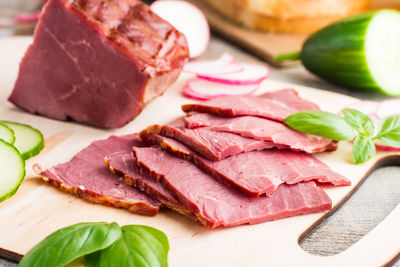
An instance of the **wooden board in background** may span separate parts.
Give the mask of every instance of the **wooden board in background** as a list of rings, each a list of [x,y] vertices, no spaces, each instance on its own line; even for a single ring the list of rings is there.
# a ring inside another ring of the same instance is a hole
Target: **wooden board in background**
[[[34,174],[31,168],[33,163],[39,163],[46,168],[58,163],[69,160],[73,155],[94,140],[105,138],[112,134],[125,134],[137,131],[152,123],[165,123],[183,114],[179,105],[192,101],[181,96],[180,92],[183,85],[192,76],[182,75],[177,83],[163,96],[158,98],[147,106],[141,115],[122,129],[112,130],[98,129],[69,122],[62,122],[28,114],[16,108],[6,101],[16,77],[19,61],[31,39],[26,38],[3,39],[0,43],[0,56],[2,63],[0,70],[0,118],[30,124],[42,131],[46,139],[46,149],[38,156],[27,161],[27,176],[21,187],[15,196],[0,204],[0,248],[19,254],[23,254],[47,235],[59,228],[83,221],[117,221],[120,225],[131,224],[143,224],[155,227],[165,232],[169,238],[170,243],[169,266],[299,266],[379,266],[388,262],[400,252],[400,226],[400,204],[395,208],[379,225],[358,242],[342,253],[327,257],[310,255],[301,249],[298,244],[299,237],[319,220],[323,219],[324,213],[319,213],[295,217],[249,226],[242,226],[225,229],[210,230],[172,211],[165,210],[156,216],[150,217],[133,214],[125,210],[93,204],[62,192],[44,182]],[[399,155],[379,152],[373,161],[360,165],[351,165],[351,145],[342,141],[337,152],[318,154],[318,158],[326,163],[333,169],[349,178],[353,183],[352,187],[326,188],[336,207],[374,166],[380,160]],[[324,110],[335,112],[358,99],[308,87],[265,81],[258,92],[293,87],[305,98],[318,103]],[[233,52],[234,57],[249,61],[252,59],[241,52]],[[10,258],[16,254],[7,254]]]
[[[280,54],[300,51],[301,47],[308,36],[307,34],[295,34],[273,33],[247,29],[229,21],[230,20],[222,16],[216,11],[208,6],[203,0],[186,0],[193,3],[203,11],[209,22],[210,26],[213,31],[263,60],[280,67],[291,66],[300,64],[300,61],[284,62],[276,62],[273,58]],[[376,9],[381,8],[396,8],[400,9],[400,0],[374,0],[372,8]]]

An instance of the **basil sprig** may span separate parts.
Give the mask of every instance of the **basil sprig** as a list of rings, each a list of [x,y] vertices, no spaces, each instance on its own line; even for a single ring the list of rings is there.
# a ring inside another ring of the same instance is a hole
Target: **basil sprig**
[[[384,118],[379,122],[378,129],[375,134],[375,126],[373,121],[366,114],[354,109],[343,109],[342,113],[344,117],[331,113],[323,111],[304,111],[293,114],[287,117],[284,123],[296,130],[310,134],[324,137],[338,141],[349,141],[354,139],[352,152],[353,162],[359,164],[367,161],[375,155],[375,146],[373,140],[378,140],[392,147],[400,147],[400,114],[389,116]]]
[[[47,237],[28,252],[22,259],[18,266],[38,266],[43,267],[50,266],[52,267],[63,266],[81,257],[85,256],[86,266],[125,266],[129,267],[148,266],[158,266],[163,267],[168,266],[167,256],[169,248],[168,238],[164,233],[151,227],[139,225],[129,225],[121,227],[116,223],[93,222],[95,223],[81,223],[58,230]]]

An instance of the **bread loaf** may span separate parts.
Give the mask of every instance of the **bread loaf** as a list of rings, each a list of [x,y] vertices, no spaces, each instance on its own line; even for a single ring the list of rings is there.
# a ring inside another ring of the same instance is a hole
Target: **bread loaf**
[[[315,31],[326,25],[350,15],[366,11],[371,7],[371,0],[202,0],[226,17],[233,21],[251,29],[263,30],[271,32],[302,33],[310,33]]]

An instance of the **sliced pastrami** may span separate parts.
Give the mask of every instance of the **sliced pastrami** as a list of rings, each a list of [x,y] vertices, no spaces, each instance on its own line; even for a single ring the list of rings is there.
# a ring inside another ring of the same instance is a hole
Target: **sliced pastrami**
[[[214,131],[207,127],[205,127],[194,129],[189,129],[185,128],[183,119],[179,119],[166,125],[153,125],[140,132],[140,137],[146,141],[151,134],[158,134],[178,140],[202,155],[212,160],[220,160],[230,156],[245,152],[267,149],[276,147],[282,149],[286,149],[289,147],[282,145],[277,145],[270,142],[256,140],[231,133]]]
[[[314,157],[308,154],[284,150],[279,150],[271,149],[238,154],[219,161],[215,161],[209,160],[194,152],[184,145],[175,140],[157,135],[152,135],[150,139],[152,143],[159,145],[162,149],[180,158],[191,160],[201,169],[215,178],[223,182],[240,190],[247,195],[256,197],[262,195],[271,195],[282,183],[291,184],[312,180],[337,186],[342,186],[351,185],[350,181],[341,175],[333,171],[325,164]]]
[[[289,146],[291,150],[311,153],[336,150],[337,148],[337,143],[327,138],[307,134],[296,131],[287,126],[282,123],[267,119],[253,116],[243,116],[232,118],[223,117],[205,113],[194,113],[189,116],[184,118],[185,124],[187,128],[208,127],[215,131],[233,133],[241,135],[241,136],[263,141],[268,141],[276,144]]]
[[[282,184],[278,188],[270,197],[262,196],[258,198],[250,197],[244,195],[239,191],[231,187],[227,187],[196,167],[193,163],[185,160],[179,159],[158,148],[153,147],[145,148],[134,147],[133,151],[141,167],[146,170],[154,177],[164,184],[170,191],[174,192],[182,203],[195,214],[200,222],[208,227],[213,228],[220,226],[234,226],[244,224],[254,224],[286,217],[328,210],[331,208],[331,201],[327,194],[321,189],[317,187],[314,181],[299,183],[292,185]]]
[[[105,157],[104,160],[106,164],[112,172],[124,177],[127,185],[135,187],[137,190],[142,191],[158,200],[164,205],[185,215],[194,219],[196,218],[193,214],[174,197],[170,192],[166,190],[164,186],[152,178],[150,178],[148,174],[143,172],[140,170],[135,158],[133,157],[132,148],[131,147],[125,151],[111,154]]]
[[[72,120],[100,127],[109,128],[122,127],[138,115],[147,103],[164,92],[178,77],[188,56],[188,50],[185,37],[165,21],[152,12],[148,6],[137,0],[106,1],[102,0],[49,0],[44,7],[35,31],[33,43],[28,49],[21,62],[18,77],[9,100],[17,106],[31,113],[38,114],[58,120]]]
[[[319,107],[315,104],[300,98],[295,90],[291,89],[285,89],[277,91],[265,93],[257,96],[225,96],[219,97],[197,104],[187,104],[182,106],[183,111],[188,112],[196,111],[201,112],[210,113],[222,116],[231,117],[247,115],[257,116],[279,121],[283,121],[291,114],[306,110],[319,110]]]
[[[139,191],[132,187],[125,184],[123,177],[111,173],[109,169],[104,163],[103,158],[109,154],[120,151],[125,151],[130,150],[132,146],[142,144],[137,134],[118,137],[113,135],[107,139],[94,142],[78,153],[68,162],[57,165],[44,171],[43,172],[37,164],[34,169],[37,173],[43,177],[43,180],[53,185],[66,192],[71,193],[95,203],[105,204],[127,209],[133,212],[148,215],[155,215],[159,210],[161,203],[157,200],[144,193]]]

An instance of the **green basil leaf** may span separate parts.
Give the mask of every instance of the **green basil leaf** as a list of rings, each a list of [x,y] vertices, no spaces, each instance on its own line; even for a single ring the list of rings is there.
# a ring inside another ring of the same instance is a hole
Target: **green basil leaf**
[[[374,139],[378,139],[386,144],[390,146],[396,147],[400,147],[400,115],[399,114],[395,115],[394,115],[383,118],[380,122],[378,128],[378,132]]]
[[[31,267],[35,266],[40,267],[52,266],[51,267],[63,266],[80,257],[108,247],[121,237],[121,229],[117,223],[111,223],[98,222],[96,223],[80,223],[58,230],[51,234],[29,251],[22,259],[18,266],[23,267],[27,266]]]
[[[344,116],[344,118],[352,127],[355,130],[360,134],[368,137],[373,135],[375,130],[374,121],[373,123],[372,119],[365,114],[357,110],[353,109],[343,109],[342,112]]]
[[[129,225],[121,227],[122,233],[122,238],[106,249],[84,256],[88,267],[107,267],[112,266],[137,267],[146,266],[144,267],[168,266],[168,261],[167,257],[169,248],[168,237],[162,232],[152,227],[137,225]]]
[[[296,113],[289,116],[285,119],[284,123],[290,127],[296,130],[310,134],[320,136],[339,141],[346,141],[351,140],[356,136],[355,132],[352,128],[347,122],[344,118],[338,115],[327,112],[315,110],[310,111],[305,111]]]
[[[352,154],[354,163],[357,164],[363,163],[367,161],[372,158],[375,154],[375,146],[372,140],[369,138],[365,136],[359,135],[354,139]]]

